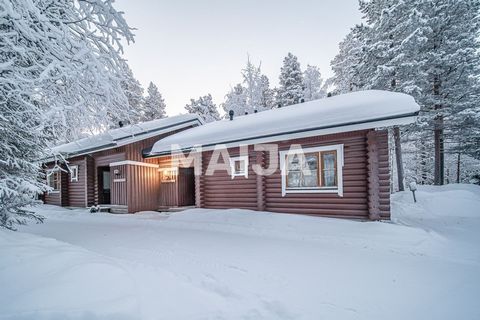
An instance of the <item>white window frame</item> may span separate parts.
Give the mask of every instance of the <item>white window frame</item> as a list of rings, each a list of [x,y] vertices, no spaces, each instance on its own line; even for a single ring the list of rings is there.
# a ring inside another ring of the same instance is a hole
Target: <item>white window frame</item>
[[[344,155],[344,144],[339,144],[337,145],[333,145],[317,147],[287,150],[279,152],[280,159],[280,163],[282,186],[282,197],[289,193],[293,194],[297,193],[337,193],[341,197],[343,197],[343,177]],[[290,189],[286,187],[286,180],[287,175],[286,164],[286,157],[290,155],[301,154],[313,153],[318,152],[325,152],[328,151],[336,151],[337,157],[336,161],[337,169],[337,187],[334,188],[330,187],[322,187],[298,189]]]
[[[56,178],[59,180],[57,180],[59,187],[59,189],[54,189],[53,188],[49,183],[49,177],[53,174],[59,174],[60,170],[58,169],[51,169],[47,170],[46,185],[52,188],[52,190],[47,193],[59,193],[60,191],[61,186],[60,185],[61,174]]]
[[[231,178],[234,179],[235,177],[242,176],[246,178],[248,178],[248,170],[249,172],[248,165],[249,165],[248,156],[240,156],[236,157],[232,157],[230,158]],[[235,171],[235,162],[237,162],[238,161],[244,161],[245,164],[244,169],[245,167],[245,172],[241,172],[237,173]]]
[[[71,165],[73,166],[69,166],[70,177],[70,181],[73,182],[78,182],[78,177],[79,169],[78,165]]]

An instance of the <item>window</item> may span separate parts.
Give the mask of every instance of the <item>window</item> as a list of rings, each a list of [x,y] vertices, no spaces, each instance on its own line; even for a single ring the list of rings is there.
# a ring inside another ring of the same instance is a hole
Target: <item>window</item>
[[[78,180],[78,166],[74,165],[76,166],[70,166],[70,180],[73,182],[77,182]]]
[[[248,179],[248,156],[240,156],[238,157],[230,158],[230,163],[232,179],[237,176],[243,176]]]
[[[47,172],[47,185],[52,188],[51,192],[59,192],[60,188],[60,171],[58,170],[50,170],[48,171]]]
[[[283,197],[287,193],[337,193],[343,197],[343,181],[342,177],[343,159],[343,145],[330,146],[284,151],[280,151],[280,162],[282,173],[282,193]]]

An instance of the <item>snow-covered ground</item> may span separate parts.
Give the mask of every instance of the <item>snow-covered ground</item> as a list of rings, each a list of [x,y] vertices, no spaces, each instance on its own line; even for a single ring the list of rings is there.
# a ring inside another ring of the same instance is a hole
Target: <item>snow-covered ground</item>
[[[45,205],[36,209],[48,218],[44,224],[21,227],[17,233],[0,229],[0,319],[310,319],[480,319],[480,187],[465,185],[452,185],[444,187],[422,187],[418,193],[418,203],[414,204],[409,191],[392,196],[393,218],[391,222],[363,222],[235,210],[192,210],[174,214],[144,213],[136,215],[91,214],[84,210],[71,210]]]

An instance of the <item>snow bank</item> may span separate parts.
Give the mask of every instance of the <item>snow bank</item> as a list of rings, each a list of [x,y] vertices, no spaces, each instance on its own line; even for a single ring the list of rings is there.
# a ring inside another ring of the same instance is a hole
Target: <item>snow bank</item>
[[[129,276],[121,266],[111,259],[78,247],[52,239],[28,234],[16,233],[0,229],[0,250],[1,254],[0,263],[0,319],[7,319],[126,319],[135,318],[136,308],[136,298],[131,294],[134,284]]]
[[[419,187],[416,205],[409,192],[394,194],[392,201],[392,222],[364,222],[241,210],[219,210],[197,209],[167,214],[148,212],[132,215],[91,214],[85,209],[71,210],[44,205],[36,210],[48,218],[44,224],[21,227],[19,233],[0,231],[0,318],[44,319],[57,314],[59,319],[361,319],[446,319],[478,320],[480,316],[477,299],[480,295],[480,186],[457,185],[442,187]]]
[[[152,148],[151,155],[171,152],[171,146],[177,144],[182,149],[190,149],[196,145],[206,146],[242,140],[256,139],[266,136],[270,136],[270,141],[276,140],[272,136],[303,130],[338,127],[349,125],[348,130],[355,130],[354,124],[370,121],[376,121],[382,119],[406,116],[419,111],[419,107],[412,97],[406,94],[383,91],[372,90],[351,93],[312,101],[304,103],[244,116],[235,117],[233,121],[227,120],[216,121],[205,125],[175,134],[159,141]],[[337,129],[327,133],[338,132],[342,130]]]

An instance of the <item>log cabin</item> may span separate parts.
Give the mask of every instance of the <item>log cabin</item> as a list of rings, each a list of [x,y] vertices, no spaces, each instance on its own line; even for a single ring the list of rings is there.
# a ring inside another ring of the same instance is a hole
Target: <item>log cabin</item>
[[[235,208],[296,214],[375,220],[390,218],[390,178],[389,127],[412,124],[419,112],[419,106],[411,96],[399,93],[371,90],[340,95],[252,114],[239,116],[203,125],[174,134],[158,141],[150,148],[143,150],[143,156],[147,159],[155,160],[161,172],[159,191],[159,208],[165,208],[195,204],[196,207],[220,209]]]
[[[345,94],[265,111],[204,124],[200,117],[186,115],[157,120],[136,126],[116,129],[105,134],[57,147],[56,151],[65,154],[69,168],[59,168],[52,162],[47,164],[48,184],[54,189],[44,196],[45,203],[66,206],[86,207],[101,204],[116,213],[132,213],[148,210],[172,210],[190,207],[222,209],[235,208],[285,213],[373,220],[390,219],[390,178],[389,127],[413,124],[420,108],[411,96],[399,93],[372,90]]]
[[[43,201],[47,204],[69,207],[83,207],[100,206],[113,213],[121,213],[136,212],[144,210],[157,210],[157,203],[159,182],[158,175],[158,166],[154,160],[142,158],[142,150],[153,146],[155,142],[165,137],[203,124],[203,120],[195,115],[181,115],[122,127],[55,147],[52,153],[57,155],[56,159],[51,159],[45,163],[47,182],[51,190],[43,195]]]

